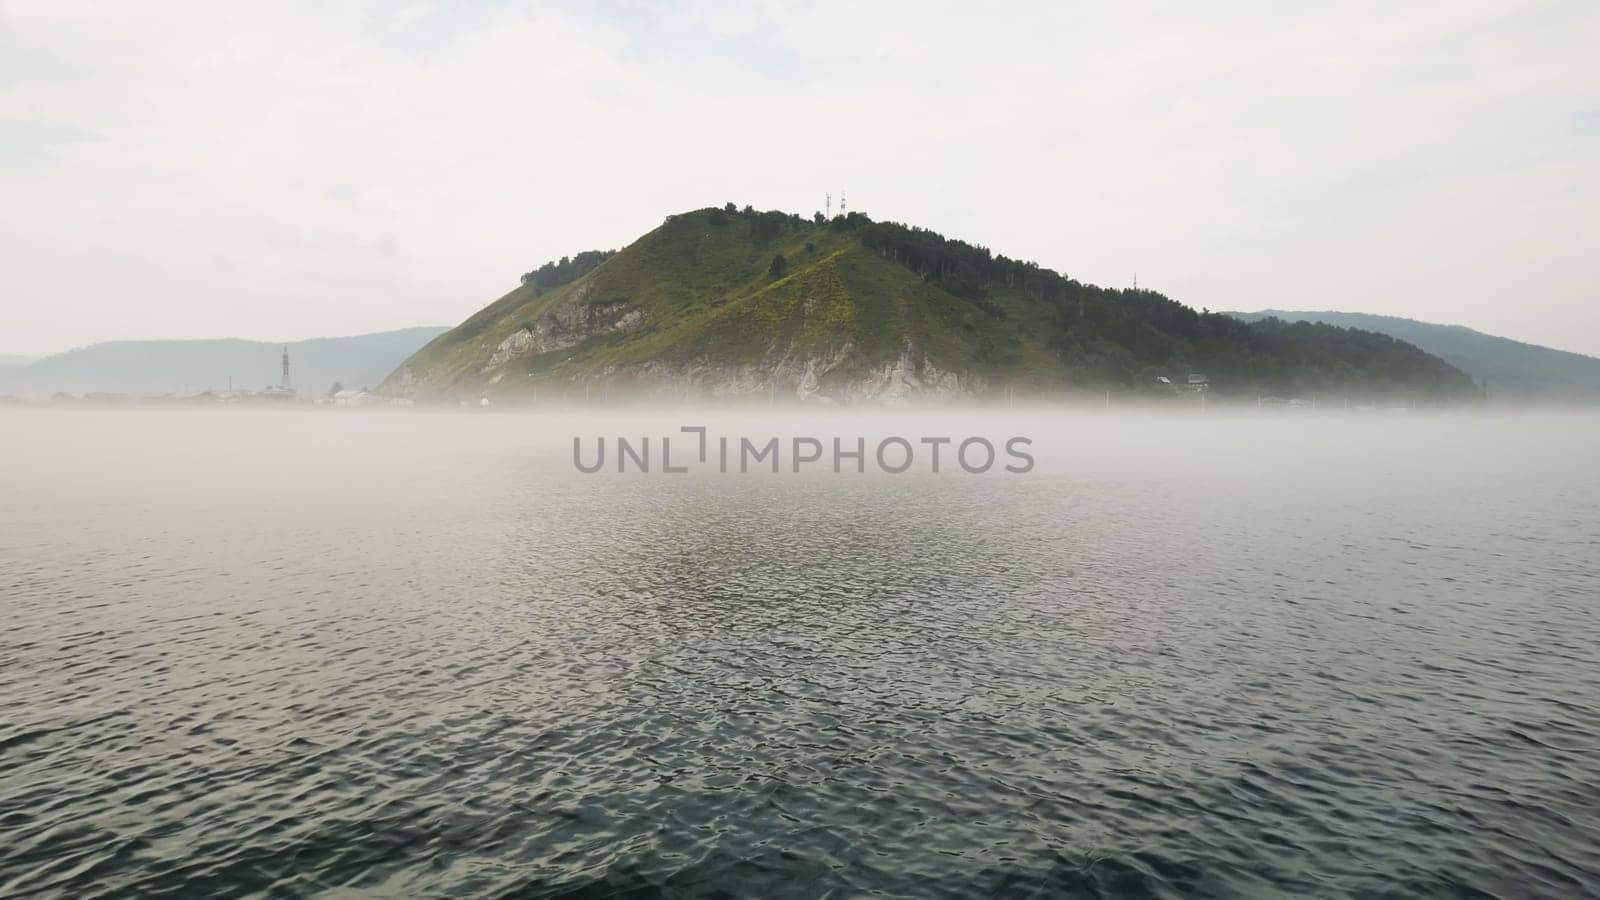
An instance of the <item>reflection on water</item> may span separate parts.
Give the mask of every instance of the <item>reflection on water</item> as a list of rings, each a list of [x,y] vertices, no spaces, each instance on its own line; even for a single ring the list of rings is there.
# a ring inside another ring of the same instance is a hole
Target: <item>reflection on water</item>
[[[364,890],[405,896],[591,893],[789,895],[1303,895],[1581,896],[1600,884],[1600,419],[1576,417],[1146,419],[1051,415],[821,420],[813,432],[1032,435],[1040,464],[1030,475],[579,476],[570,465],[573,434],[657,433],[706,418],[635,423],[535,416],[75,413],[15,410],[0,416],[0,590],[8,625],[0,644],[0,894]],[[761,436],[795,430],[745,417],[715,426]]]

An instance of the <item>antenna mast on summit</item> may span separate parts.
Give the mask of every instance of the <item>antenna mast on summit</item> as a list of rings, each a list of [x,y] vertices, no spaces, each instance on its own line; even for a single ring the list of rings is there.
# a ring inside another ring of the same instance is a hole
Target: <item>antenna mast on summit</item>
[[[847,216],[846,196],[845,192],[841,190],[840,207],[840,216]]]
[[[826,213],[826,218],[831,219],[832,217],[832,202],[831,191],[825,194],[826,199],[825,203]]]

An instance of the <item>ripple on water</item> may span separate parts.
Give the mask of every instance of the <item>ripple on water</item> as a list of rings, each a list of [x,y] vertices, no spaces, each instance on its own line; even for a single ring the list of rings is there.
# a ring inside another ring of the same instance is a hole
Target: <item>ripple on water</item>
[[[402,896],[819,896],[1580,896],[1600,891],[1600,645],[1591,520],[1560,514],[1563,499],[1592,505],[1594,476],[1570,473],[1566,489],[1485,485],[1455,496],[1404,468],[1335,483],[1310,459],[1294,478],[1181,477],[1155,460],[1062,466],[1029,479],[579,479],[435,437],[414,449],[383,449],[413,468],[406,490],[337,472],[203,496],[117,479],[5,484],[28,521],[0,546],[0,587],[9,617],[0,657],[0,894],[299,893],[346,887]],[[98,514],[86,524],[37,498],[92,490]],[[1536,500],[1548,515],[1517,515]]]

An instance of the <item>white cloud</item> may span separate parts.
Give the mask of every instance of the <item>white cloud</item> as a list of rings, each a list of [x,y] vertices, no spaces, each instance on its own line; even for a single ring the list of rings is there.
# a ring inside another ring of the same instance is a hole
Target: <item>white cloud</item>
[[[459,321],[548,257],[626,243],[670,212],[727,200],[808,212],[841,187],[869,214],[922,224],[1104,284],[1139,279],[1195,306],[1337,308],[1416,316],[1600,354],[1600,306],[1589,302],[1600,268],[1588,247],[1600,224],[1600,191],[1591,164],[1600,149],[1600,15],[1592,4],[1377,3],[1288,11],[1276,4],[1093,6],[826,3],[557,6],[500,2],[463,12],[454,5],[205,4],[0,4],[0,267],[0,351],[40,353],[108,338],[235,335],[274,339]]]

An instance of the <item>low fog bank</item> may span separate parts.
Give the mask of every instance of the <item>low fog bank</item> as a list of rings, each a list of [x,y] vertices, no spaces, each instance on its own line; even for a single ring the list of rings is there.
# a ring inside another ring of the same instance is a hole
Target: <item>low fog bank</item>
[[[1480,546],[1490,533],[1520,553],[1522,535],[1557,535],[1563,543],[1542,550],[1585,559],[1600,536],[1600,416],[1453,414],[1380,416],[1140,415],[1000,409],[983,412],[823,412],[805,415],[676,409],[646,414],[261,413],[0,410],[0,551],[36,573],[76,572],[106,554],[161,553],[202,564],[219,579],[270,585],[283,569],[411,573],[420,558],[452,580],[496,577],[533,559],[557,559],[579,584],[630,554],[671,566],[684,539],[741,566],[757,555],[804,577],[818,552],[879,556],[927,538],[983,556],[1031,534],[1042,552],[1065,558],[1087,552],[1115,568],[1208,564],[1219,579],[1240,565],[1296,566],[1308,554],[1341,561],[1343,578],[1363,577],[1361,541],[1426,556],[1426,546]],[[1541,564],[1500,562],[1509,577]],[[957,561],[942,554],[916,564],[936,568]],[[209,604],[180,590],[171,603]],[[706,428],[707,454],[701,459],[697,430]],[[720,461],[723,438],[731,448],[726,471]],[[1270,549],[1288,534],[1293,552]]]
[[[1038,407],[925,410],[760,409],[742,410],[686,408],[533,412],[301,409],[205,411],[177,409],[0,409],[0,482],[14,486],[50,473],[67,480],[141,477],[236,480],[265,485],[292,478],[392,479],[399,490],[427,481],[483,474],[600,477],[928,475],[1019,479],[1062,475],[1093,468],[1206,478],[1266,467],[1353,478],[1372,467],[1418,469],[1464,465],[1505,478],[1522,478],[1544,458],[1600,453],[1600,413],[1467,410],[1402,413],[1365,413],[1319,410],[1182,412],[1078,410]]]

